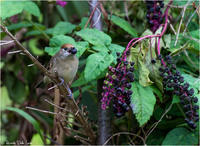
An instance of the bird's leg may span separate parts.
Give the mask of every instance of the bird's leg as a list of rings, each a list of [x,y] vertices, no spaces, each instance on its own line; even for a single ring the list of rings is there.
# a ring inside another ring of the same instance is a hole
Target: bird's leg
[[[64,79],[60,77],[59,76],[59,80],[62,81],[58,84],[59,86],[64,85]]]
[[[59,86],[64,85],[67,90],[69,94],[66,96],[69,97],[71,100],[72,98],[72,93],[68,85],[66,84],[68,83],[65,83],[63,78],[59,77],[59,79],[61,82],[60,81]]]

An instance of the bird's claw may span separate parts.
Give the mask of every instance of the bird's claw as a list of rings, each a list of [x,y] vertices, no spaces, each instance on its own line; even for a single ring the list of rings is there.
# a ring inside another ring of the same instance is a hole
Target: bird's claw
[[[62,81],[58,84],[59,86],[64,85],[66,88],[69,94],[67,96],[68,98],[72,99],[72,93],[68,85],[64,84],[64,79],[60,77],[59,76],[59,80]]]
[[[67,89],[69,94],[66,96],[71,99],[72,99],[72,93],[70,89],[69,88],[68,86]]]
[[[64,84],[64,79],[59,77],[60,82],[61,81],[58,85],[60,86]]]

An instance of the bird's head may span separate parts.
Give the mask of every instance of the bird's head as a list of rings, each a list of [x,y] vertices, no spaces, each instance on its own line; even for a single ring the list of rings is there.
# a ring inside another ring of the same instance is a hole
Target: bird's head
[[[69,44],[66,44],[62,45],[62,46],[59,52],[60,56],[64,59],[69,56],[72,56],[76,54],[77,52],[77,50],[73,45]]]

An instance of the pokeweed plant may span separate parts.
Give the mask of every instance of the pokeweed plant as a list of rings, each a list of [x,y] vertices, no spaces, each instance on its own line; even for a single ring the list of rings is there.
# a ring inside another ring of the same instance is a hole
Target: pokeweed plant
[[[130,96],[133,94],[134,97],[134,90],[128,90],[133,86],[129,83],[134,81],[134,76],[132,72],[134,71],[134,62],[127,62],[127,55],[130,55],[130,51],[133,46],[137,44],[141,43],[142,40],[146,39],[150,39],[150,51],[152,49],[152,45],[155,45],[155,49],[157,49],[157,57],[160,61],[161,66],[158,70],[162,73],[160,75],[163,79],[163,88],[165,92],[171,89],[172,95],[176,95],[180,97],[181,102],[180,102],[183,106],[186,116],[185,120],[189,126],[194,129],[198,126],[194,123],[199,121],[199,116],[198,112],[199,106],[193,104],[198,102],[198,98],[193,96],[195,90],[192,88],[188,91],[189,84],[184,82],[184,77],[180,73],[180,72],[176,70],[176,65],[172,63],[171,56],[166,56],[167,65],[165,62],[160,53],[160,46],[161,40],[167,28],[168,19],[169,15],[168,13],[172,0],[169,2],[167,7],[163,16],[160,9],[164,7],[163,1],[156,1],[158,0],[150,1],[146,0],[146,4],[148,10],[146,15],[151,29],[154,34],[162,24],[161,25],[163,18],[165,18],[165,22],[163,26],[162,30],[160,34],[147,35],[139,38],[133,38],[128,44],[121,57],[119,53],[117,53],[118,57],[117,60],[117,64],[113,67],[109,66],[109,72],[107,73],[103,88],[104,92],[102,94],[102,108],[104,111],[113,99],[113,105],[114,111],[117,117],[123,116],[129,109],[128,107],[130,103]],[[151,39],[154,38],[158,38],[158,40],[156,39],[155,44],[151,44]],[[152,58],[150,63],[155,64],[156,60]],[[134,103],[131,104],[134,113]]]

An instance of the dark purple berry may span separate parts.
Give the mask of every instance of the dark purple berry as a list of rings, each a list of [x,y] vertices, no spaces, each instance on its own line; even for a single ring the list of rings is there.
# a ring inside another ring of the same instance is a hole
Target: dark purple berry
[[[154,60],[153,58],[151,61],[152,64],[155,64],[156,62],[155,58]]]
[[[120,54],[119,51],[118,53],[117,51],[116,54],[119,58]]]
[[[131,62],[131,66],[134,66],[135,62]]]

